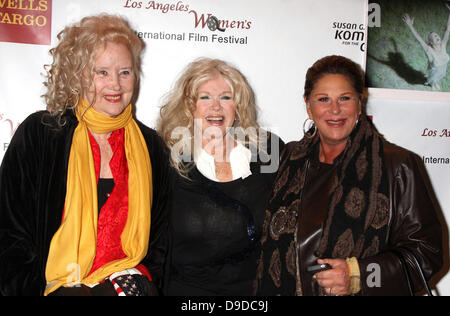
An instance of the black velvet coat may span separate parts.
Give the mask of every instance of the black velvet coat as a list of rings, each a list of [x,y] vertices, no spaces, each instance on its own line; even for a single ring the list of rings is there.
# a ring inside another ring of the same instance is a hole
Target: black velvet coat
[[[0,295],[42,295],[46,286],[45,269],[51,240],[61,224],[66,192],[67,173],[68,163],[73,134],[78,122],[75,116],[70,112],[63,116],[66,122],[63,128],[58,128],[54,119],[49,116],[47,112],[38,112],[29,116],[18,128],[4,156],[0,170]],[[167,174],[169,166],[164,144],[155,131],[137,122],[147,144],[152,165],[153,187],[152,223],[149,250],[142,263],[148,268],[155,283],[159,285],[161,278],[166,245],[167,220],[164,212],[168,191]]]

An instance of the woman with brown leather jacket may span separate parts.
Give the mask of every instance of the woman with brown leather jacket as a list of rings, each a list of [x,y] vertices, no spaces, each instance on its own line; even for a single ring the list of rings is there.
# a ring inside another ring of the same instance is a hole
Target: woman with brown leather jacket
[[[408,283],[402,265],[401,257],[405,256],[405,266],[411,274],[411,284],[417,292],[424,285],[412,260],[416,257],[426,278],[430,279],[442,267],[442,228],[437,216],[438,207],[422,163],[418,156],[385,140],[378,132],[371,121],[363,112],[364,74],[359,65],[348,59],[340,56],[328,56],[316,62],[307,72],[304,95],[309,118],[313,123],[301,141],[288,143],[281,154],[280,167],[267,210],[261,242],[262,248],[255,285],[255,294],[266,295],[408,295]],[[318,265],[319,271],[311,268]]]

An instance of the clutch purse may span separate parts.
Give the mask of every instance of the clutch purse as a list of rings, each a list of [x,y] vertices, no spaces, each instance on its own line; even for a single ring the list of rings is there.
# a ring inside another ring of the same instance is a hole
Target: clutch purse
[[[421,266],[417,258],[413,252],[408,249],[403,247],[399,247],[394,251],[400,259],[402,268],[406,279],[409,291],[411,296],[414,296],[415,294],[414,288],[410,272],[408,266],[406,262],[405,255],[411,260],[413,265],[419,276],[424,286],[426,292],[428,296],[434,296],[426,279]]]

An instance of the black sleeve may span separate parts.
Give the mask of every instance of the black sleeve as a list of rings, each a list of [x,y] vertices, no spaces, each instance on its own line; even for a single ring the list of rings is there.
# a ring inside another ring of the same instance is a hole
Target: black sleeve
[[[434,193],[423,163],[419,157],[412,153],[404,153],[402,159],[396,164],[393,190],[391,198],[392,216],[388,244],[388,249],[380,254],[360,260],[362,295],[408,295],[406,279],[399,258],[396,253],[399,247],[403,247],[413,252],[424,271],[425,276],[428,280],[440,270],[443,264],[442,227],[438,216],[440,208]],[[417,293],[423,288],[423,284],[416,269],[412,259],[406,256],[407,267],[411,274],[414,289]],[[375,267],[379,267],[380,276],[378,285],[370,280],[376,272]]]
[[[149,271],[153,281],[160,290],[161,290],[164,267],[168,245],[168,222],[167,205],[171,186],[170,183],[171,179],[170,175],[171,169],[168,157],[168,150],[160,137],[152,130],[148,128],[143,132],[147,141],[152,167],[152,177],[153,195],[151,215],[151,225],[149,246],[149,250],[146,257],[144,258],[143,263]]]
[[[262,162],[261,171],[263,173],[270,173],[276,176],[279,165],[281,153],[285,145],[282,139],[277,135],[268,131],[267,134],[261,133],[266,136],[261,140],[263,142],[262,147],[259,151],[259,158]]]
[[[39,121],[35,116],[27,119],[18,128],[4,156],[0,169],[0,294],[4,296],[31,295],[41,295],[45,287],[45,278],[38,246],[37,217],[37,171],[39,167],[39,136],[36,132],[36,125]]]

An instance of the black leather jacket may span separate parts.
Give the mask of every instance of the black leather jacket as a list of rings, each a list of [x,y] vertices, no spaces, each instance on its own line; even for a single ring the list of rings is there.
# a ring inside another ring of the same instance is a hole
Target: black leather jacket
[[[424,271],[425,276],[428,280],[441,269],[443,263],[442,240],[442,227],[437,215],[439,208],[420,157],[404,149],[384,141],[384,154],[387,173],[390,201],[390,212],[388,233],[386,239],[386,247],[377,254],[368,258],[359,260],[361,276],[361,290],[359,295],[408,295],[408,288],[399,258],[393,251],[400,246],[406,247],[414,252]],[[308,168],[305,188],[303,193],[301,217],[298,222],[297,237],[297,248],[299,252],[300,263],[300,273],[303,295],[313,295],[313,289],[312,274],[305,271],[307,266],[316,264],[317,258],[315,254],[322,234],[322,227],[326,214],[328,199],[330,193],[332,173],[336,171],[333,167],[321,172],[319,161],[310,161]],[[414,288],[418,291],[423,287],[417,273],[412,273]],[[415,271],[410,259],[407,260],[410,271]]]

